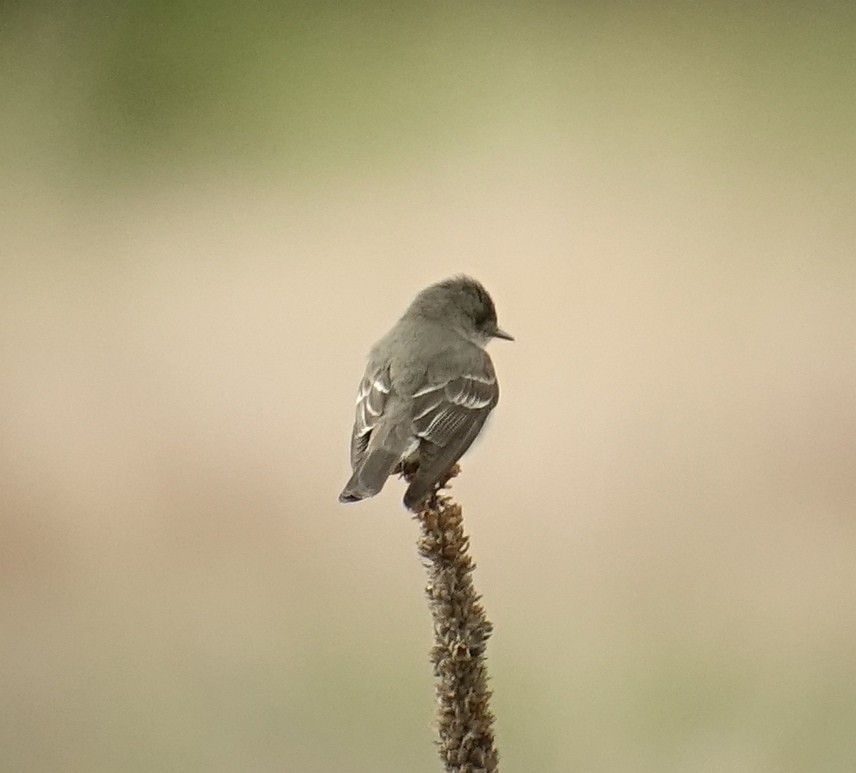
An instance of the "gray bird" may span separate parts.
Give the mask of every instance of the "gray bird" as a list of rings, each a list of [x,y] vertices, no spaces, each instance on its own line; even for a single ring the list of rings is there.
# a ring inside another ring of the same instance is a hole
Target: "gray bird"
[[[434,487],[472,444],[498,400],[499,390],[492,362],[484,348],[491,338],[514,339],[498,327],[494,303],[482,285],[471,277],[457,276],[432,285],[419,293],[396,325],[373,346],[357,396],[356,415],[351,441],[352,475],[339,497],[341,502],[353,502],[373,496],[381,490],[390,474],[404,466],[417,469],[405,494],[404,503],[408,509],[417,511]]]

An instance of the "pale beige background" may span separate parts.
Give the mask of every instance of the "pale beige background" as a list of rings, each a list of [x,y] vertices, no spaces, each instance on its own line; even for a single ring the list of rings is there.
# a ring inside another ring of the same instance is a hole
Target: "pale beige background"
[[[44,5],[2,12],[3,184],[0,211],[0,769],[11,771],[434,771],[429,623],[413,523],[400,505],[400,482],[361,506],[340,506],[354,394],[365,353],[423,285],[467,271],[486,283],[515,342],[491,345],[503,398],[456,486],[479,565],[475,579],[497,631],[489,646],[503,771],[812,773],[856,770],[856,196],[856,14],[843,3],[780,7],[645,5],[439,6],[430,11],[364,4],[349,11],[180,4],[142,9],[122,5],[71,11]]]

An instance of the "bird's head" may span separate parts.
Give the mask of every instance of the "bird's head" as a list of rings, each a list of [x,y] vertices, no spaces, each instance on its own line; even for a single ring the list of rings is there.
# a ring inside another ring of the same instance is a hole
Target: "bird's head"
[[[462,275],[444,280],[423,290],[414,301],[411,309],[426,318],[439,320],[451,326],[460,335],[483,348],[493,338],[515,340],[498,326],[495,306],[490,296],[481,283],[470,277]]]

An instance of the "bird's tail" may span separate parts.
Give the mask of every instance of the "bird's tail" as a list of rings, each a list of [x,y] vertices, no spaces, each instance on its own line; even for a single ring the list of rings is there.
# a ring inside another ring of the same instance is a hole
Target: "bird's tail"
[[[339,497],[340,502],[352,502],[371,497],[380,492],[389,476],[399,461],[400,455],[383,448],[379,448],[369,452],[361,464],[354,472]]]
[[[434,482],[430,479],[417,475],[406,490],[403,502],[406,508],[413,512],[418,512],[421,506],[432,492],[434,487]]]

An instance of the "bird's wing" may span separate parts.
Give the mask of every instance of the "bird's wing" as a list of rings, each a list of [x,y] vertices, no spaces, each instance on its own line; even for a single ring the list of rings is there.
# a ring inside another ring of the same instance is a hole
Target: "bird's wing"
[[[356,470],[365,455],[371,434],[383,413],[391,388],[390,376],[388,367],[373,367],[371,362],[359,386],[356,403],[355,418],[351,442],[351,459],[352,469]]]
[[[466,451],[480,431],[489,413],[498,402],[499,392],[496,378],[489,358],[485,353],[482,360],[465,373],[437,383],[427,384],[413,394],[413,422],[417,435],[420,439],[419,468],[409,494],[429,493],[430,489]]]

